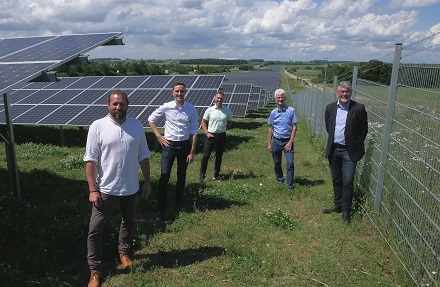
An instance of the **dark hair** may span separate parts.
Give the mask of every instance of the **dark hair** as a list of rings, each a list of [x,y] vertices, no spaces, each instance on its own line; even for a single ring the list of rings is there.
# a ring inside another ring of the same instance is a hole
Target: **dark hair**
[[[186,89],[186,85],[182,82],[175,82],[173,85],[173,90],[174,88],[174,87],[180,85],[184,86],[185,90]]]
[[[218,90],[215,95],[219,94],[223,96],[224,98],[224,92],[222,90]]]
[[[128,107],[129,103],[128,97],[126,92],[121,90],[113,90],[109,92],[108,97],[108,104],[110,104],[110,99],[112,95],[119,95],[123,96],[125,101]]]

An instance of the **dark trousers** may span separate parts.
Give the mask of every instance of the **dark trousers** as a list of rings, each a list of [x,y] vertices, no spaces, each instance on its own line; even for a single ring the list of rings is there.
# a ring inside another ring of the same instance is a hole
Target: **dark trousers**
[[[163,147],[162,151],[161,168],[161,174],[159,182],[159,187],[158,204],[159,210],[162,216],[166,215],[165,214],[167,202],[167,189],[170,176],[173,164],[175,159],[177,158],[177,181],[175,191],[175,204],[176,208],[182,207],[183,195],[185,185],[186,177],[187,165],[188,167],[187,157],[190,153],[191,149],[191,143],[188,139],[187,141],[173,142],[170,141],[170,145],[167,147]]]
[[[99,207],[92,206],[92,212],[89,225],[89,229],[87,243],[87,247],[88,251],[87,258],[89,269],[98,269],[102,262],[103,258],[103,232],[113,205],[115,202],[119,202],[122,219],[119,230],[119,242],[118,247],[119,253],[127,254],[129,251],[135,229],[136,204],[136,200],[138,196],[136,193],[128,196],[114,196],[101,193],[102,205]]]
[[[219,177],[223,154],[226,141],[226,132],[222,133],[214,134],[214,137],[210,138],[206,137],[205,140],[202,160],[200,170],[200,179],[205,179],[207,167],[211,152],[215,147],[215,153],[216,159],[215,157],[214,174],[214,178]]]
[[[352,161],[349,156],[346,148],[333,147],[332,152],[329,158],[329,162],[331,171],[333,185],[334,195],[334,207],[341,207],[344,213],[349,213],[352,207],[353,189],[354,176],[356,171],[356,167],[357,163]]]

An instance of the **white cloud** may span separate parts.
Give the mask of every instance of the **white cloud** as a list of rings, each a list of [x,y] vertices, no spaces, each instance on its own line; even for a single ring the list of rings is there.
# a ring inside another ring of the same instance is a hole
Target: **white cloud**
[[[440,0],[392,0],[389,7],[397,9],[404,8],[413,8],[424,7],[440,3]]]
[[[440,0],[392,1],[393,6],[400,5],[398,10],[387,10],[385,0],[328,0],[324,2],[309,0],[176,0],[171,4],[162,0],[54,0],[39,1],[33,0],[3,0],[0,16],[0,30],[2,37],[121,31],[126,45],[122,47],[108,47],[92,52],[93,56],[132,58],[214,57],[284,59],[299,60],[298,52],[301,47],[309,47],[309,59],[327,57],[336,59],[339,55],[344,58],[371,57],[369,53],[357,53],[367,47],[374,47],[371,51],[393,45],[397,41],[405,41],[423,38],[429,29],[437,29],[438,20],[431,20],[420,10],[404,10],[415,5],[430,5],[434,8]],[[421,23],[426,26],[418,28]]]

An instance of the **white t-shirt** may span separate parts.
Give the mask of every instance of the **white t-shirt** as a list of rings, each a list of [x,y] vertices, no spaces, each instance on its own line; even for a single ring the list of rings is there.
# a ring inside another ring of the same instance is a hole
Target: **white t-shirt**
[[[148,147],[144,130],[140,121],[133,118],[127,117],[124,123],[120,124],[113,121],[109,116],[95,121],[90,126],[88,134],[84,161],[91,161],[96,163],[98,167],[97,185],[100,191],[109,195],[124,196],[130,195],[136,193],[139,189],[139,162],[150,157],[150,151]]]

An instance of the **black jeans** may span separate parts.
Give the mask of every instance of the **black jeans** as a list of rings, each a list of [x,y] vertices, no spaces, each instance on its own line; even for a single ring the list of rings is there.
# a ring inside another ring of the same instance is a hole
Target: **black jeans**
[[[220,173],[220,169],[222,162],[222,157],[226,141],[226,132],[222,133],[214,134],[214,137],[210,138],[206,137],[205,139],[203,155],[200,170],[200,179],[205,179],[207,167],[211,152],[215,147],[215,156],[216,156],[214,168],[214,178],[218,177]]]
[[[185,141],[181,141],[175,142],[170,141],[170,145],[167,147],[163,147],[162,151],[161,168],[161,174],[159,182],[159,189],[158,204],[159,210],[162,216],[166,215],[165,214],[167,202],[167,189],[170,176],[173,164],[175,159],[177,158],[177,181],[175,191],[176,191],[175,198],[175,204],[177,208],[182,207],[183,193],[185,185],[186,177],[186,173],[188,164],[187,161],[187,157],[190,153],[191,149],[191,143],[189,139]]]

